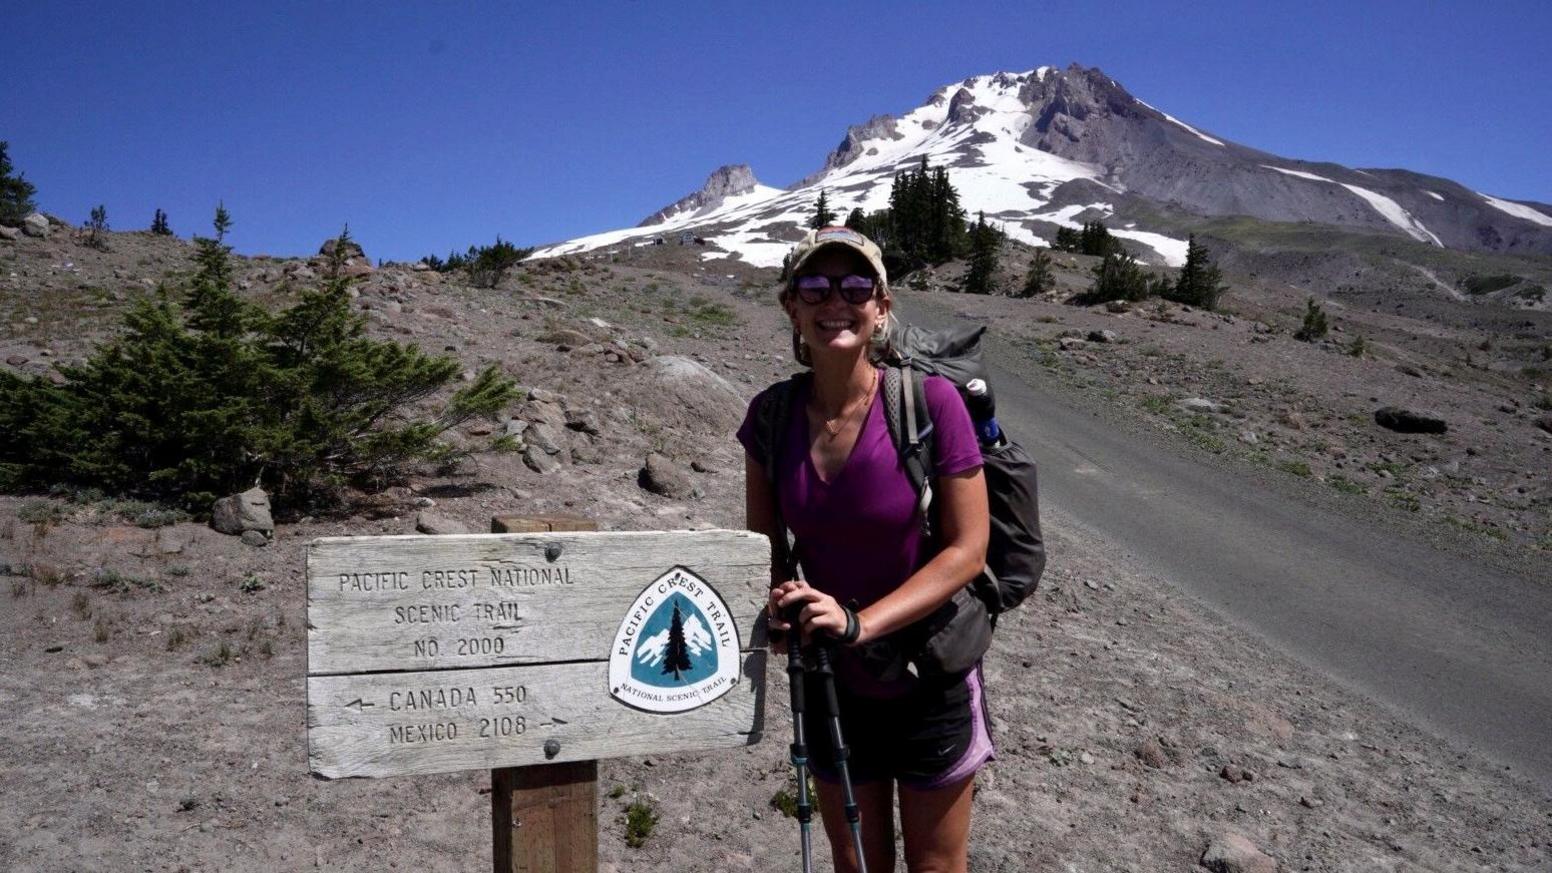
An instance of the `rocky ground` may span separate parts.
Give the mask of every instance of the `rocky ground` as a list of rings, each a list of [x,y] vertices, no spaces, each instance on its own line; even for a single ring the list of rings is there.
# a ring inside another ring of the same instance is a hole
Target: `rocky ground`
[[[770,274],[672,244],[609,259],[537,261],[488,291],[403,266],[362,270],[358,299],[375,332],[457,355],[471,371],[495,361],[530,391],[501,421],[474,425],[454,437],[470,454],[325,514],[280,513],[272,541],[256,546],[141,505],[90,494],[0,496],[0,563],[3,567],[0,697],[7,742],[0,764],[0,868],[18,870],[477,869],[490,863],[487,774],[324,782],[305,774],[303,545],[316,536],[487,528],[492,514],[562,512],[592,515],[606,530],[739,526],[742,454],[730,435],[749,395],[790,368]],[[1055,506],[1046,515],[1054,559],[1042,595],[1002,624],[986,669],[1000,757],[979,782],[972,869],[1105,871],[1218,870],[1546,870],[1552,863],[1552,798],[1270,651],[1113,551]],[[1417,343],[1463,344],[1473,338],[1372,311],[1338,313],[1340,345],[1301,344],[1288,337],[1303,299],[1252,285],[1230,296],[1231,317],[1148,306],[1122,314],[1046,300],[950,297],[950,269],[918,290],[982,319],[1089,398],[1158,423],[1160,441],[1244,456],[1522,559],[1547,547],[1547,436],[1537,429],[1535,378],[1411,351]],[[600,849],[610,869],[703,871],[797,866],[797,826],[770,803],[788,784],[783,679],[773,678],[766,740],[736,753],[606,761],[601,772]],[[14,371],[47,373],[107,333],[127,298],[190,270],[183,241],[115,233],[103,253],[58,228],[50,238],[0,241],[0,354]],[[280,304],[317,269],[300,260],[252,258],[237,262],[246,293]],[[1426,406],[1450,423],[1443,437],[1397,436],[1372,424],[1376,405]],[[624,811],[633,802],[652,806],[659,822],[640,848],[626,847]],[[1373,344],[1368,358],[1344,354],[1359,331]],[[1082,282],[1076,259],[1062,281]]]

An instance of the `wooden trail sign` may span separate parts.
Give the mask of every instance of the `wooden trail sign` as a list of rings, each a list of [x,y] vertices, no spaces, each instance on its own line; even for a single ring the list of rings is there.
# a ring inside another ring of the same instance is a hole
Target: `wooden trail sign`
[[[307,553],[308,615],[307,717],[310,770],[323,778],[374,777],[497,768],[739,746],[757,743],[762,730],[766,659],[763,623],[757,622],[769,584],[769,545],[765,537],[744,531],[543,533],[322,538],[310,543]]]

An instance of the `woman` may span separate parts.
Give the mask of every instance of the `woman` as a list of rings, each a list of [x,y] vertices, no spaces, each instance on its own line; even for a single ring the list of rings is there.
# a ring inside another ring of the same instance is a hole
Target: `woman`
[[[913,490],[890,437],[878,393],[892,325],[887,277],[877,245],[851,229],[832,227],[810,232],[793,252],[781,301],[792,325],[795,355],[812,373],[793,387],[788,428],[779,438],[774,477],[768,477],[756,445],[756,411],[771,391],[755,398],[738,437],[746,448],[747,523],[750,529],[777,538],[778,517],[793,533],[804,579],[774,578],[769,602],[770,628],[781,633],[794,629],[782,617],[794,615],[803,638],[830,637],[836,644],[836,679],[868,870],[894,870],[893,804],[897,789],[906,862],[910,871],[965,871],[974,773],[992,754],[978,668],[951,676],[881,675],[862,654],[867,645],[889,637],[930,614],[967,584],[984,565],[989,530],[987,499],[974,427],[953,385],[936,375],[924,381],[928,410],[935,429],[934,534],[925,542]],[[808,735],[824,825],[840,872],[857,870],[840,787],[828,766],[834,757],[819,713],[811,713]]]

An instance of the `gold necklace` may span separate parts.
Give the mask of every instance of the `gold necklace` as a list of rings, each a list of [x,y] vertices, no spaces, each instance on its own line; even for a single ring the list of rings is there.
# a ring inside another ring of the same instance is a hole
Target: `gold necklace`
[[[877,382],[877,369],[873,367],[869,386],[859,400],[846,406],[833,418],[824,418],[821,424],[831,440],[837,438],[844,425],[850,420],[852,413],[866,404],[870,400]]]

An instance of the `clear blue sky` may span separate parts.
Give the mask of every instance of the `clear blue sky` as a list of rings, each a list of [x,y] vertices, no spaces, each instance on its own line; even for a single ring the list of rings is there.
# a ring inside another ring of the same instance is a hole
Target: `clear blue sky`
[[[46,210],[78,222],[102,202],[115,229],[145,228],[157,206],[166,210],[177,234],[207,233],[215,202],[223,199],[236,221],[231,240],[242,253],[308,254],[345,222],[374,258],[408,259],[504,237],[525,246],[629,225],[698,187],[719,164],[749,163],[763,183],[785,186],[817,169],[851,123],[910,110],[939,86],[977,74],[1071,63],[1099,67],[1140,98],[1203,130],[1287,157],[1436,173],[1496,196],[1552,202],[1552,2],[1529,2],[1081,3],[876,3],[777,4],[673,2],[535,3],[291,2],[199,3],[0,0],[0,134]]]

